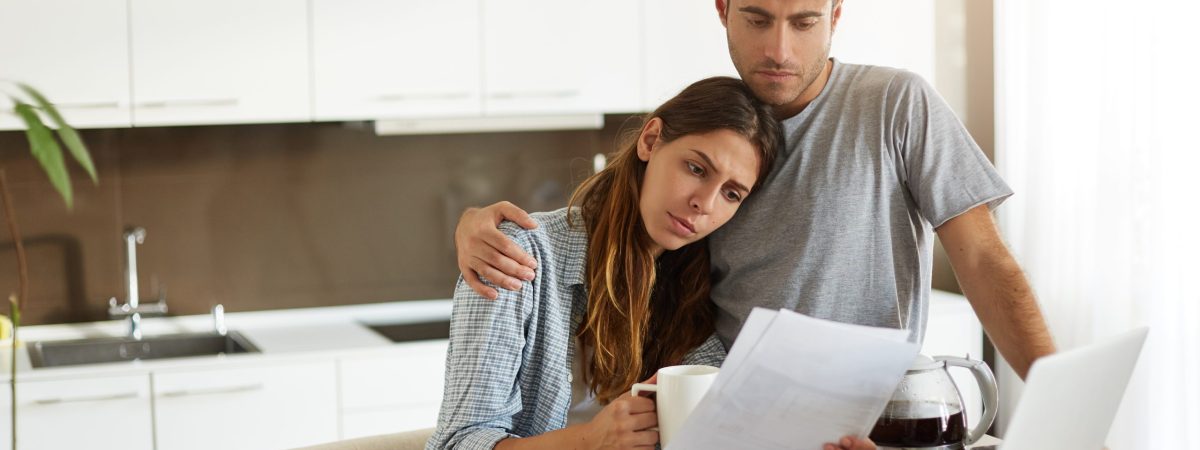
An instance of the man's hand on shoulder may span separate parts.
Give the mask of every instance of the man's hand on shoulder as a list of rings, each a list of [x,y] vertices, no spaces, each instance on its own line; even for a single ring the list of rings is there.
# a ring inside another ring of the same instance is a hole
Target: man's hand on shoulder
[[[455,231],[455,240],[457,263],[464,279],[471,288],[480,295],[493,300],[498,297],[498,292],[484,283],[482,277],[501,287],[511,290],[520,290],[522,280],[533,280],[537,262],[497,228],[500,223],[509,220],[526,229],[535,229],[538,225],[526,212],[509,202],[504,201],[482,208],[469,208],[461,216]]]

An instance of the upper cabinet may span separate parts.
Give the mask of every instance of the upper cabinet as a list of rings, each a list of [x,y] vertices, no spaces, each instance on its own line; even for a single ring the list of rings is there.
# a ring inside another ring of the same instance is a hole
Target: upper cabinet
[[[584,43],[589,39],[599,37],[589,35],[587,23],[593,20],[584,15],[587,0],[483,0],[483,15],[485,112],[489,114],[532,112],[575,112],[586,109],[584,75],[588,69],[603,70],[595,67],[587,67],[592,55],[587,53]]]
[[[704,78],[721,75],[737,77],[737,73],[729,56],[725,30],[720,21],[714,2],[697,2],[693,0],[648,0],[642,2],[645,18],[645,37],[643,43],[645,50],[645,78],[646,94],[643,106],[648,111],[654,109],[692,83]]]
[[[587,29],[586,37],[577,52],[584,58],[582,79],[585,104],[589,105],[592,111],[619,113],[643,111],[643,61],[645,57],[642,43],[644,38],[642,4],[644,0],[583,1],[582,12],[572,19],[573,26]]]
[[[650,111],[696,80],[717,75],[736,76],[715,3],[681,0],[0,0],[0,78],[26,81],[45,91],[75,126],[100,127],[434,118],[510,117],[618,113]],[[832,55],[846,62],[889,65],[908,69],[933,79],[934,49],[934,0],[918,0],[900,5],[884,0],[865,0],[847,6],[833,40]],[[0,130],[22,127],[5,107],[0,113]]]
[[[132,92],[135,126],[163,125],[306,121],[311,119],[308,44],[308,2],[304,0],[130,0],[130,46],[132,53]]]
[[[365,120],[381,118],[479,115],[481,111],[481,33],[479,0],[312,0],[312,47],[314,91],[314,119],[319,120]]]
[[[126,0],[0,0],[0,79],[26,82],[44,93],[54,103],[69,123],[81,128],[126,127],[131,125],[127,8]],[[0,129],[23,129],[23,124],[13,115],[7,97],[0,97]]]

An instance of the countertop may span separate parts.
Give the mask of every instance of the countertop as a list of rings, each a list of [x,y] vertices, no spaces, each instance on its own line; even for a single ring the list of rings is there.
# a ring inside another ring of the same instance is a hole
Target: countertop
[[[219,355],[40,368],[32,369],[25,345],[19,346],[17,356],[18,378],[25,381],[143,372],[157,369],[198,367],[218,364],[263,362],[289,359],[328,358],[330,354],[349,355],[387,352],[412,343],[395,343],[369,329],[365,325],[414,323],[449,319],[452,306],[451,299],[442,299],[328,307],[246,312],[225,313],[225,324],[228,331],[241,333],[260,350],[256,353]],[[20,327],[18,338],[24,345],[30,342],[125,336],[128,329],[125,319],[98,322]],[[213,330],[212,316],[199,315],[146,318],[142,320],[143,333],[147,336],[187,333],[208,332]],[[0,341],[0,380],[8,381],[11,341]]]

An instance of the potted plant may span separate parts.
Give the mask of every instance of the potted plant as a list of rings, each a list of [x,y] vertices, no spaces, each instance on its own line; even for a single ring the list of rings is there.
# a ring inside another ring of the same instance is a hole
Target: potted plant
[[[0,80],[0,90],[12,101],[12,111],[24,125],[25,133],[31,154],[42,168],[70,211],[73,206],[72,188],[63,151],[63,147],[86,172],[94,184],[98,182],[96,171],[88,150],[79,135],[64,119],[54,106],[39,91],[24,83]],[[18,268],[18,291],[9,295],[12,346],[10,357],[11,422],[12,450],[17,449],[17,335],[22,307],[28,300],[28,270],[26,258],[4,167],[0,166],[0,201],[3,205],[5,219],[16,253]],[[44,119],[48,119],[49,127]]]

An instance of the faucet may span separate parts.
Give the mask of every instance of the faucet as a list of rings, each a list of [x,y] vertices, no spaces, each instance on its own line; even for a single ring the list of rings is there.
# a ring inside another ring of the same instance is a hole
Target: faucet
[[[167,305],[161,291],[158,301],[154,303],[140,304],[137,274],[136,245],[144,242],[146,231],[141,227],[131,227],[125,230],[123,237],[126,247],[126,265],[125,269],[127,293],[128,297],[124,304],[119,304],[117,298],[109,298],[109,314],[111,318],[127,317],[128,321],[129,336],[136,340],[142,340],[141,319],[143,314],[150,315],[165,315],[167,311]]]

